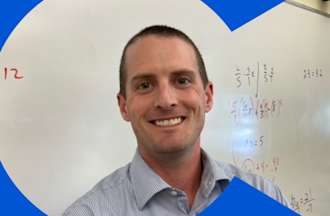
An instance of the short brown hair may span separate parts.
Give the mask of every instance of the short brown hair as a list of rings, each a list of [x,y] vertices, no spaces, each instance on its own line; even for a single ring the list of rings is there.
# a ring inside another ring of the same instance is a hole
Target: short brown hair
[[[139,39],[143,37],[153,35],[163,37],[177,37],[184,40],[186,42],[192,46],[195,52],[199,71],[204,86],[205,88],[208,82],[209,82],[204,62],[201,54],[194,42],[189,38],[186,34],[179,30],[165,25],[152,25],[154,26],[150,26],[143,29],[132,37],[127,43],[124,48],[123,51],[120,62],[119,75],[120,89],[119,94],[124,95],[122,96],[126,97],[126,70],[125,65],[126,57],[126,52],[129,46]]]

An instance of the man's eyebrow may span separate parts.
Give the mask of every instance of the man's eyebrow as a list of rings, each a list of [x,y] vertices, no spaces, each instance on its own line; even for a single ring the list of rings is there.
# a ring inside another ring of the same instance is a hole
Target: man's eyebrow
[[[187,69],[179,69],[181,70],[177,70],[173,72],[173,74],[174,76],[183,75],[189,76],[193,78],[195,78],[196,74],[193,70]]]
[[[193,78],[196,76],[194,71],[189,69],[178,69],[171,73],[171,76],[177,76],[184,75],[189,76]],[[155,78],[155,74],[145,73],[141,74],[140,74],[133,77],[132,78],[130,82],[133,83],[140,80],[150,80]]]
[[[139,80],[146,80],[151,79],[155,76],[152,74],[142,74],[134,76],[131,80],[131,82],[135,82]]]
[[[172,73],[172,74],[177,75],[186,75],[195,76],[195,75],[194,71],[193,71],[189,69],[179,69],[181,70],[177,70]]]

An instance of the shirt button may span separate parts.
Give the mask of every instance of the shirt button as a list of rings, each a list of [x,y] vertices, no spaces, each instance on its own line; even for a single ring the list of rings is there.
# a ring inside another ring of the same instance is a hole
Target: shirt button
[[[177,196],[178,194],[178,192],[174,190],[170,190],[172,191],[170,192],[172,196]]]

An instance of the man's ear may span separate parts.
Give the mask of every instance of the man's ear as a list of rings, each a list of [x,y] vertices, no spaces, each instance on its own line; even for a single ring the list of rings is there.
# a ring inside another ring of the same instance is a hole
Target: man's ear
[[[206,84],[205,93],[206,96],[205,99],[206,112],[208,112],[212,109],[213,105],[213,84],[212,82],[208,82],[207,86]]]
[[[130,121],[129,115],[127,109],[126,98],[120,93],[118,93],[117,96],[117,100],[120,111],[123,119],[127,121]]]

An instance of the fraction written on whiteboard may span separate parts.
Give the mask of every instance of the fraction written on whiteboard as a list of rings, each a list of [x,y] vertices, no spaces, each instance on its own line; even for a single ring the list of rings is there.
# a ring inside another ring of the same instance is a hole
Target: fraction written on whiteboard
[[[308,215],[308,214],[313,212],[313,203],[315,200],[312,194],[312,191],[310,187],[308,190],[307,190],[301,194],[291,194],[290,198],[290,202],[291,206],[294,210],[299,212],[303,214],[304,215]]]
[[[259,89],[260,82],[267,83],[272,83],[275,75],[275,68],[266,64],[260,64],[258,61],[257,64],[253,66],[240,67],[236,67],[235,73],[234,73],[236,84],[236,88],[240,88],[244,86],[250,88],[254,87],[256,92],[255,93],[255,97],[259,97],[260,95],[260,87]]]
[[[270,99],[266,98],[260,99],[249,96],[248,97],[244,96],[240,96],[235,98],[230,101],[230,114],[236,122],[238,122],[247,118],[257,119],[257,120],[273,118],[280,116],[281,112],[281,107],[283,106],[283,102],[282,99]]]
[[[258,160],[248,156],[249,157],[239,156],[237,153],[236,155],[233,151],[233,162],[235,165],[248,172],[268,177],[270,179],[274,182],[279,171],[280,167],[280,157],[278,156],[274,156],[270,159],[267,160],[265,159]]]

